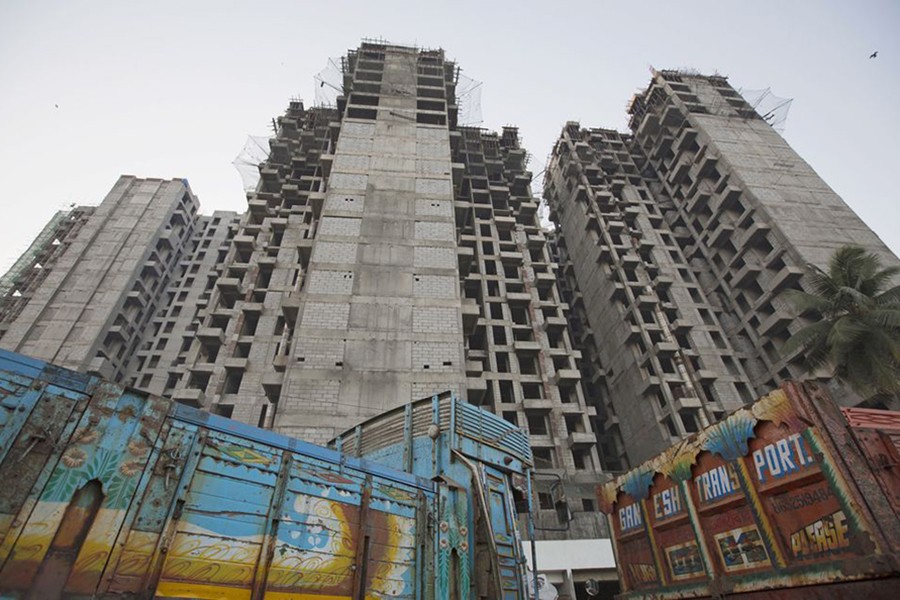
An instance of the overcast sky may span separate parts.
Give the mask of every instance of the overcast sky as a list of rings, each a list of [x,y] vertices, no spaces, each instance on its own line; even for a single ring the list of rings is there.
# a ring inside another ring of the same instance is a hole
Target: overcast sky
[[[900,206],[897,183],[900,124],[900,4],[896,2],[727,2],[464,2],[232,2],[228,1],[66,2],[0,1],[0,207],[0,272],[8,268],[55,211],[72,203],[98,204],[121,174],[166,178],[187,177],[205,212],[217,209],[243,210],[245,203],[240,177],[231,164],[249,134],[265,134],[292,96],[314,101],[313,75],[365,37],[446,50],[469,76],[483,82],[482,107],[485,128],[516,124],[539,172],[563,123],[572,119],[586,126],[626,129],[626,105],[632,94],[649,82],[650,68],[690,68],[727,75],[734,86],[752,89],[771,87],[774,94],[794,99],[784,134],[788,141],[880,236],[895,253],[900,253]]]

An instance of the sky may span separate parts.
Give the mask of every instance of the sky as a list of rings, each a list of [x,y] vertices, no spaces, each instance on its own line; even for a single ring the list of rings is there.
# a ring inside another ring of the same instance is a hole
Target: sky
[[[0,10],[0,272],[6,271],[56,211],[75,204],[99,204],[121,174],[166,178],[187,178],[205,213],[218,209],[243,211],[246,202],[240,178],[232,163],[249,135],[265,135],[292,97],[314,102],[314,75],[365,37],[446,50],[468,76],[483,82],[481,102],[485,128],[516,124],[538,173],[565,121],[578,120],[583,126],[626,129],[626,106],[632,95],[648,85],[651,68],[687,68],[726,75],[737,89],[771,88],[774,95],[793,99],[784,134],[789,143],[898,255],[900,251],[900,210],[896,181],[900,135],[900,1],[718,1],[566,2],[395,2],[387,0],[360,2],[177,1],[117,2],[2,0]]]

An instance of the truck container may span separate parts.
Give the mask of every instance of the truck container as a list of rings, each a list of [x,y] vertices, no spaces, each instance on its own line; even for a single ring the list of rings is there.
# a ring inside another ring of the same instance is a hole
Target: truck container
[[[900,413],[859,409],[840,409],[822,388],[812,383],[787,382],[781,387],[597,489],[599,504],[609,519],[624,598],[697,598],[712,597],[769,598],[900,598],[900,522],[898,518]]]
[[[0,598],[188,598],[350,600],[378,598],[437,599],[492,598],[524,600],[524,578],[513,501],[530,480],[532,458],[525,434],[497,417],[446,394],[411,404],[338,438],[331,449],[299,441],[13,353],[0,350]]]

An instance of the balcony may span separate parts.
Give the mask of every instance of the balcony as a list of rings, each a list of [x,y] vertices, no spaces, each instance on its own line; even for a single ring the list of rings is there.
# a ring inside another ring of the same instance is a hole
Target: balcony
[[[296,183],[287,183],[282,186],[282,194],[288,205],[292,205],[296,203],[300,198],[300,189]]]
[[[248,366],[249,362],[248,358],[234,357],[229,357],[224,360],[224,367],[227,369],[233,369],[246,370]]]
[[[660,383],[660,377],[653,375],[647,377],[643,380],[642,384],[639,389],[639,393],[645,393],[650,390],[655,390],[659,389]]]
[[[779,310],[764,320],[760,325],[757,332],[761,336],[770,336],[781,331],[789,325],[793,321],[793,317],[782,310]]]
[[[673,333],[686,333],[692,329],[693,325],[681,318],[675,320],[670,324],[670,328]]]
[[[464,331],[468,334],[473,333],[480,317],[480,308],[474,299],[464,298],[461,304],[461,309]]]
[[[532,217],[537,210],[538,206],[537,202],[531,201],[529,200],[520,202],[519,207],[519,213],[523,216],[528,218]]]
[[[323,177],[328,178],[330,175],[334,160],[334,154],[321,154],[320,157],[320,162],[322,169]]]
[[[733,224],[723,220],[716,228],[710,232],[708,239],[708,245],[714,247],[718,247],[733,236],[735,229]]]
[[[743,287],[756,280],[762,270],[760,265],[748,263],[737,271],[732,279],[732,283],[734,286]]]
[[[325,192],[310,192],[306,199],[307,203],[312,207],[313,213],[317,219],[322,216],[322,205],[325,204]]]
[[[498,230],[510,230],[515,228],[516,222],[515,218],[511,217],[501,216],[494,216],[494,222]]]
[[[596,438],[594,433],[586,432],[570,432],[567,437],[567,446],[571,448],[574,447],[590,447],[596,444]]]
[[[226,277],[217,280],[216,284],[218,288],[223,295],[232,296],[239,294],[241,290],[240,285],[240,281],[238,278]]]
[[[716,372],[708,369],[700,369],[695,372],[696,378],[700,381],[706,383],[714,381],[719,378]]]
[[[224,341],[224,332],[222,328],[218,327],[200,327],[196,334],[198,339],[207,344],[217,344],[221,345]]]
[[[269,208],[268,202],[262,199],[255,197],[250,197],[248,200],[248,209],[252,215],[261,216],[268,214]]]
[[[756,222],[744,233],[739,242],[739,247],[743,247],[756,244],[764,238],[770,232],[771,228],[765,224],[760,222]]]
[[[536,273],[535,282],[539,288],[549,288],[556,284],[557,280],[556,276],[553,273],[541,272]]]
[[[546,242],[546,237],[541,232],[536,234],[528,236],[528,246],[532,248],[542,248]]]
[[[531,294],[526,292],[511,292],[506,294],[507,300],[509,304],[529,304],[532,299]]]
[[[672,342],[661,341],[654,344],[653,347],[653,352],[658,355],[671,355],[677,353],[679,348],[678,345]]]
[[[474,258],[474,252],[473,248],[464,246],[457,246],[457,257],[459,273],[468,274],[471,268],[471,265]]]
[[[288,292],[282,294],[281,308],[287,321],[291,323],[295,323],[297,318],[300,304],[300,293]]]
[[[668,177],[668,181],[671,185],[676,186],[680,184],[685,175],[687,175],[691,166],[691,161],[689,160],[681,159],[670,172]]]
[[[689,127],[684,127],[678,136],[676,137],[674,142],[676,149],[680,150],[689,147],[693,143],[697,136],[697,131]]]
[[[309,238],[300,240],[297,244],[297,248],[299,261],[304,267],[308,266],[311,255],[313,244],[313,239]]]
[[[671,287],[674,282],[674,278],[670,275],[660,274],[655,277],[653,282],[655,289],[660,289],[665,290]]]
[[[525,398],[523,401],[523,407],[527,410],[541,412],[549,412],[554,408],[555,404],[552,400],[540,398]]]
[[[188,388],[186,389],[178,389],[174,391],[171,396],[172,399],[177,402],[195,408],[204,408],[206,403],[205,399],[205,395],[203,391],[198,389]]]
[[[792,266],[785,266],[773,277],[769,283],[768,287],[771,292],[776,292],[793,285],[798,282],[804,274],[803,268]]]
[[[674,399],[674,406],[675,410],[680,411],[686,409],[695,409],[702,408],[702,402],[698,397],[691,395],[686,395],[688,396]]]
[[[467,377],[466,384],[468,402],[477,406],[482,403],[487,391],[487,383],[482,377]]]
[[[241,305],[242,312],[249,313],[254,313],[258,314],[262,313],[263,309],[263,302],[246,302]]]
[[[534,341],[522,341],[516,340],[513,345],[516,353],[525,355],[538,354],[541,350],[541,343]]]
[[[547,332],[560,332],[566,329],[567,323],[565,317],[554,316],[544,318],[542,328]]]
[[[552,379],[554,384],[558,385],[563,384],[573,384],[581,380],[581,372],[576,369],[558,369]]]
[[[611,249],[608,245],[602,244],[598,245],[599,253],[597,261],[599,263],[607,263],[611,262],[612,258],[612,254]]]
[[[695,214],[704,209],[709,203],[711,196],[710,186],[708,184],[704,186],[696,185],[696,192],[693,189],[688,192],[687,196],[689,199],[686,205],[686,212],[689,214]]]
[[[107,336],[117,337],[123,342],[127,342],[129,335],[125,330],[124,326],[120,325],[114,325],[109,327],[107,331]]]
[[[647,294],[640,294],[635,298],[635,303],[638,307],[643,308],[648,308],[653,306],[657,304],[658,300],[655,295]]]

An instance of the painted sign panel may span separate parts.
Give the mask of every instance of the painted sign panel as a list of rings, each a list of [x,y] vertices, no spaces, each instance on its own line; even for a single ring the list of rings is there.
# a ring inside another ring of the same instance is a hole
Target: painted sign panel
[[[660,580],[652,550],[646,538],[642,537],[636,537],[623,543],[621,549],[623,560],[627,560],[627,570],[625,574],[631,587],[635,589],[642,589],[656,586],[660,584]]]
[[[854,441],[848,440],[847,420],[821,389],[814,386],[790,383],[663,452],[612,482],[598,488],[598,501],[614,526],[623,588],[636,597],[649,593],[661,598],[709,597],[725,589],[738,593],[804,587],[797,593],[814,595],[815,584],[862,580],[895,593],[898,573],[882,555],[900,549],[900,521],[892,508],[900,494],[900,489],[871,465],[895,465],[889,458],[873,459],[870,447],[877,447],[881,457],[889,457],[893,443],[874,444],[866,435],[889,439],[890,432],[853,432]],[[897,423],[900,417],[878,415],[866,423]],[[645,523],[634,509],[633,497],[643,498]],[[664,580],[652,585],[648,558]],[[642,580],[634,576],[636,572],[648,573]]]
[[[677,485],[671,484],[651,493],[651,502],[655,522],[658,523],[686,514],[686,507],[682,495],[681,489]]]
[[[722,560],[724,570],[728,573],[769,566],[770,562],[767,552],[762,542],[758,528],[752,524],[744,527],[716,534],[713,536],[716,542],[716,547]]]

